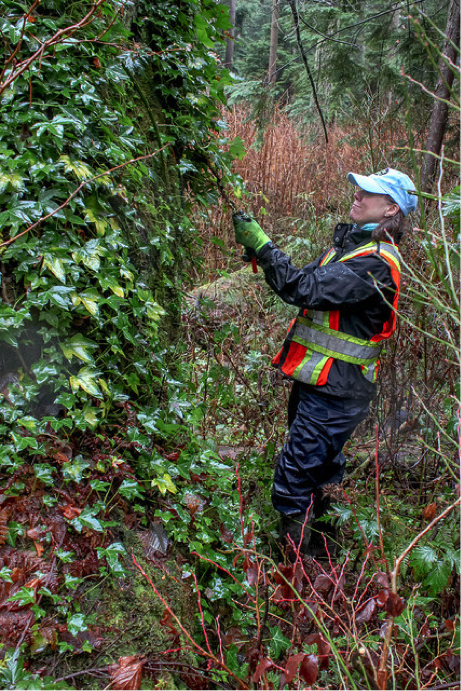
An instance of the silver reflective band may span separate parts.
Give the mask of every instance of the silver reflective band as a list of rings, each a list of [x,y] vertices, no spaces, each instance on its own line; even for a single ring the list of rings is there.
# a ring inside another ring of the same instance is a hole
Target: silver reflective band
[[[314,373],[315,368],[326,356],[321,353],[314,352],[309,359],[303,366],[297,375],[296,378],[304,383],[311,384],[311,379]]]
[[[318,330],[302,323],[298,319],[294,328],[293,339],[300,338],[310,344],[320,346],[329,352],[332,358],[337,354],[364,360],[373,360],[378,357],[382,346],[378,343],[374,344],[360,344],[340,338],[336,335],[327,333],[323,330]]]

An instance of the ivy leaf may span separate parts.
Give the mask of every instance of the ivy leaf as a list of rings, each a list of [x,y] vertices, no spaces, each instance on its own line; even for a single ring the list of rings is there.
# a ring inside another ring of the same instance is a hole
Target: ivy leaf
[[[161,478],[159,477],[152,479],[151,484],[152,487],[157,487],[164,496],[168,490],[172,494],[177,494],[177,489],[173,482],[172,482],[171,478],[169,474],[165,473]]]
[[[88,627],[86,626],[84,615],[81,613],[71,615],[68,619],[68,631],[74,636],[81,632],[86,631]]]
[[[89,528],[98,532],[103,532],[104,529],[101,523],[95,516],[99,512],[99,507],[94,507],[86,506],[78,515],[71,519],[70,523],[79,533],[82,532],[83,527]]]
[[[80,482],[84,475],[84,471],[91,465],[89,461],[84,459],[82,455],[78,455],[69,462],[63,464],[62,471],[63,477],[69,480],[72,480],[76,482]]]
[[[101,373],[87,367],[82,367],[79,371],[77,375],[69,377],[71,388],[74,393],[81,388],[87,393],[97,398],[102,398],[101,392],[96,382],[95,378]]]
[[[106,558],[109,568],[115,576],[126,576],[126,570],[119,560],[119,556],[125,554],[126,550],[121,543],[112,543],[106,548],[97,548],[98,559]]]
[[[71,361],[74,356],[88,364],[93,364],[93,359],[91,353],[88,351],[97,348],[97,344],[81,335],[74,335],[70,340],[64,343],[60,342],[59,344],[63,353],[67,360]]]
[[[51,271],[62,283],[66,283],[66,274],[64,269],[64,265],[61,259],[54,257],[45,257],[43,261],[43,266]]]
[[[139,484],[134,480],[124,480],[121,485],[118,491],[123,496],[130,500],[138,497],[143,496],[139,488]]]
[[[109,226],[107,221],[103,218],[98,217],[92,209],[87,207],[85,210],[85,217],[91,222],[95,224],[98,235],[103,236],[106,232]]]
[[[24,180],[20,174],[14,173],[6,173],[0,172],[0,193],[4,192],[10,186],[13,190],[19,191],[24,188]]]

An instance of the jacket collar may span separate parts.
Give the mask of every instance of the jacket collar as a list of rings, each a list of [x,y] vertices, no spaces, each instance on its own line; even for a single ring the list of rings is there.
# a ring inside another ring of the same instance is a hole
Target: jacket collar
[[[363,227],[359,227],[355,224],[340,223],[335,227],[333,235],[334,247],[337,249],[348,249],[348,250],[361,244],[370,242],[371,238],[371,233],[377,224],[367,224]]]

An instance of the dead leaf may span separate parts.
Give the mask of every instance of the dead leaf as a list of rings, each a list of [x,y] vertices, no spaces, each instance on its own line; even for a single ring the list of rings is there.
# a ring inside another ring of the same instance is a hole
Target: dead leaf
[[[308,685],[314,684],[317,678],[318,674],[318,659],[316,655],[311,654],[305,657],[301,664],[299,672],[301,676]]]
[[[34,541],[34,546],[37,552],[37,556],[40,557],[42,556],[44,549],[44,548],[40,542]]]
[[[109,670],[112,688],[117,689],[122,691],[137,690],[141,688],[142,671],[145,659],[137,656],[126,656],[124,657],[120,657],[117,665],[110,665]]]
[[[389,582],[389,578],[387,574],[383,572],[378,572],[377,575],[376,579],[377,583],[385,588],[389,588],[390,583]]]
[[[28,537],[35,542],[36,541],[40,539],[41,535],[41,531],[39,528],[35,527],[28,530],[26,532],[27,537]]]
[[[63,515],[69,520],[71,520],[76,517],[79,516],[82,511],[83,510],[73,505],[68,504],[66,507],[63,511]]]
[[[268,658],[263,658],[259,663],[253,676],[253,680],[254,682],[258,682],[266,670],[273,666],[273,665],[272,661]]]
[[[302,660],[306,657],[306,653],[301,653],[288,657],[285,669],[285,680],[288,685],[291,682],[295,675],[299,665]]]
[[[314,582],[314,589],[320,592],[327,592],[332,586],[332,582],[331,578],[323,574],[319,574],[316,578]]]
[[[246,575],[250,587],[254,586],[258,581],[259,573],[257,565],[253,562],[247,557],[244,562],[242,567]]]
[[[0,547],[6,543],[6,539],[8,534],[8,526],[9,510],[10,509],[6,508],[0,511]]]
[[[221,537],[223,541],[224,542],[229,544],[233,542],[233,535],[230,530],[225,527],[223,523],[220,526],[220,531]]]
[[[389,591],[386,589],[379,592],[377,598],[377,602],[379,606],[384,607],[387,601],[389,595]]]
[[[355,619],[356,623],[364,623],[369,622],[374,613],[376,609],[376,601],[373,599],[371,599],[362,607],[356,615]]]
[[[437,505],[435,502],[426,506],[423,511],[423,516],[425,520],[431,521],[435,518],[437,510]]]
[[[391,592],[389,595],[385,605],[386,611],[389,615],[394,617],[398,616],[402,613],[405,608],[405,599],[401,598],[394,593]]]

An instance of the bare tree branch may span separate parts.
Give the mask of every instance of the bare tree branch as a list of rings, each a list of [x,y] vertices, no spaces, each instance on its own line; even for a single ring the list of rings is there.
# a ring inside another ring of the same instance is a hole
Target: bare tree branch
[[[305,66],[308,77],[312,87],[314,100],[322,123],[326,142],[328,145],[328,134],[324,118],[317,95],[315,84],[302,43],[300,34],[299,21],[299,17],[296,5],[296,0],[288,0],[288,2],[292,11],[294,24],[298,46]]]

